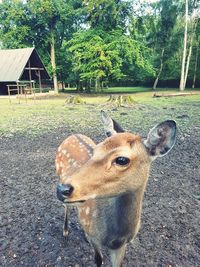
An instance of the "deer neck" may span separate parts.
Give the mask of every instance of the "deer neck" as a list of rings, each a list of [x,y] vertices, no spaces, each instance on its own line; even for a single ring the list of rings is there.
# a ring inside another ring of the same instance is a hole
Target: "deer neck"
[[[97,216],[94,223],[96,229],[95,234],[99,235],[98,231],[99,227],[104,230],[101,232],[105,233],[99,237],[103,245],[104,245],[112,249],[117,249],[117,247],[124,243],[128,242],[135,237],[138,231],[140,226],[140,222],[142,203],[144,192],[144,188],[141,188],[133,192],[128,192],[116,197],[101,199],[96,200],[96,204]]]
[[[140,188],[133,192],[128,192],[113,199],[113,203],[114,217],[116,219],[116,223],[117,229],[119,225],[120,227],[120,232],[125,234],[128,232],[132,234],[130,237],[131,240],[137,233],[139,229],[140,225],[140,220],[142,207],[142,203],[144,194],[144,188]]]

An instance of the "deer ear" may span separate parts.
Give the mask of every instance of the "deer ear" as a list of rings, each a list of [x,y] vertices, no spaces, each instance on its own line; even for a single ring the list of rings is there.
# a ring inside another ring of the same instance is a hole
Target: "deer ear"
[[[147,138],[144,142],[144,144],[150,156],[154,159],[157,157],[160,157],[165,155],[171,150],[175,143],[176,135],[176,125],[175,121],[171,120],[167,120],[157,125],[153,128],[150,131]]]
[[[101,113],[101,119],[103,123],[104,129],[106,136],[108,136],[108,137],[115,134],[120,132],[124,132],[124,131],[118,123],[108,116],[108,114],[102,110]]]

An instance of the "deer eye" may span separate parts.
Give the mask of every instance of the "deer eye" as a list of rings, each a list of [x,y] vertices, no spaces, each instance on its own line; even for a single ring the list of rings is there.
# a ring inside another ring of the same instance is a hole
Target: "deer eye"
[[[129,158],[125,157],[117,157],[114,161],[117,165],[124,166],[129,164],[130,160]]]

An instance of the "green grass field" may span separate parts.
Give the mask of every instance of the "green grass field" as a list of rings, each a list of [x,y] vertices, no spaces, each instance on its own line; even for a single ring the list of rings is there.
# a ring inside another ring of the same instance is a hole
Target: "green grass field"
[[[10,105],[8,98],[0,98],[0,135],[9,136],[16,134],[24,134],[33,136],[50,131],[59,127],[67,126],[70,132],[84,132],[87,128],[87,132],[94,127],[99,127],[100,123],[99,111],[102,109],[106,110],[128,130],[148,128],[161,120],[170,119],[175,119],[177,122],[181,131],[187,131],[191,124],[198,127],[200,124],[200,95],[172,97],[170,98],[152,98],[153,92],[146,88],[128,88],[126,93],[131,93],[136,103],[133,106],[116,108],[116,106],[107,103],[108,95],[104,94],[100,95],[83,95],[82,97],[86,104],[77,105],[69,104],[65,104],[67,94],[61,94],[56,97],[52,95],[47,98],[36,99],[35,104],[32,99],[28,99],[27,103],[23,98],[19,104],[17,99],[13,99]],[[109,92],[111,93],[115,92],[119,93],[123,88],[111,88]],[[165,90],[164,92],[169,92],[169,90]],[[176,90],[170,90],[171,93]]]

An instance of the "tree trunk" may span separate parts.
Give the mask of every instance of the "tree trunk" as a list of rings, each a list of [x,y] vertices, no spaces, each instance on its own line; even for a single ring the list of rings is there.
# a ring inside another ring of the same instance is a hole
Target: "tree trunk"
[[[188,75],[189,66],[192,53],[193,41],[196,29],[197,24],[194,20],[194,26],[193,24],[192,31],[190,40],[190,44],[189,51],[187,59],[186,68],[184,82],[184,87],[185,89]]]
[[[189,67],[192,51],[192,36],[191,39],[190,43],[189,52],[187,58],[186,67],[185,71],[184,84],[184,88],[185,90],[188,74]]]
[[[92,79],[90,77],[89,82],[89,90],[91,90],[92,86]]]
[[[163,57],[165,49],[166,48],[163,48],[161,54],[160,64],[160,68],[156,78],[153,85],[153,89],[155,90],[157,86],[160,76],[162,72],[163,66]]]
[[[100,90],[100,83],[99,78],[96,78],[95,81],[95,92],[99,92]]]
[[[58,94],[58,84],[57,80],[56,67],[55,52],[55,38],[53,32],[51,34],[51,61],[53,76],[54,88],[55,94]]]
[[[197,47],[195,59],[194,73],[193,80],[192,88],[195,88],[196,79],[196,75],[198,62],[199,47],[199,39],[197,42]]]
[[[185,63],[186,59],[187,43],[187,36],[188,20],[188,0],[185,0],[185,24],[184,41],[183,53],[182,60],[181,74],[180,83],[180,87],[179,85],[180,91],[184,91],[185,87],[184,89],[185,75]]]

